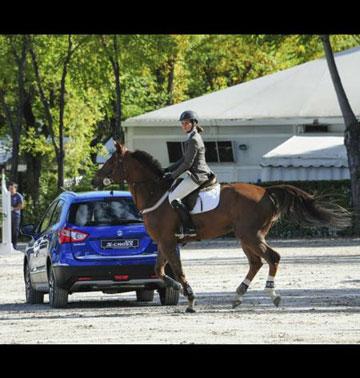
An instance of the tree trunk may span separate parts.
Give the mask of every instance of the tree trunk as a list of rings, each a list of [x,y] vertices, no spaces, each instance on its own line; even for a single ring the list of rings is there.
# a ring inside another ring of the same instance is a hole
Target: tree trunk
[[[32,200],[32,204],[35,209],[39,207],[40,185],[40,180],[42,161],[42,155],[34,155],[30,153],[25,153],[24,156],[27,167],[27,170],[25,175],[24,186],[26,192]],[[31,127],[35,128],[35,118],[32,109],[32,96],[29,92],[25,97],[24,105],[23,110],[23,114],[25,122],[25,126],[27,129]]]
[[[327,62],[338,100],[344,120],[345,126],[345,144],[347,151],[351,183],[352,205],[354,213],[354,219],[353,230],[356,235],[360,235],[360,147],[360,125],[350,105],[343,87],[336,65],[332,49],[328,35],[321,35]]]
[[[121,143],[124,143],[124,137],[122,128],[121,123],[121,96],[120,77],[119,66],[117,62],[116,61],[116,66],[114,67],[114,71],[116,87],[116,108],[115,125],[115,129],[113,132],[113,138],[116,140],[120,139]]]
[[[174,90],[174,80],[175,62],[175,58],[171,58],[169,61],[169,69],[167,91],[167,104],[165,105],[172,105],[174,100],[173,98]]]
[[[10,123],[11,128],[12,142],[12,154],[10,174],[10,179],[13,181],[18,182],[18,173],[20,142],[20,137],[22,129],[23,123],[23,119],[22,110],[24,102],[25,94],[25,70],[26,58],[28,50],[28,40],[25,35],[21,37],[21,46],[20,55],[16,46],[15,41],[16,36],[9,36],[8,39],[11,49],[17,68],[17,103],[15,117],[15,122]]]
[[[60,87],[59,115],[59,154],[57,155],[58,171],[57,187],[60,189],[64,186],[64,161],[65,157],[64,144],[64,120],[65,102],[66,84],[66,80],[68,65],[70,61],[72,50],[72,45],[71,34],[68,37],[68,48],[66,57],[64,61]]]
[[[29,49],[34,69],[36,81],[40,96],[41,101],[44,107],[45,113],[48,123],[48,130],[55,150],[57,165],[58,176],[57,179],[57,186],[59,191],[64,185],[64,160],[65,156],[64,147],[64,117],[65,103],[66,83],[66,79],[68,71],[68,67],[73,53],[81,44],[81,42],[74,48],[72,48],[72,43],[71,34],[68,37],[68,46],[67,53],[64,60],[61,80],[60,85],[59,110],[59,144],[56,143],[54,128],[54,124],[49,102],[46,97],[42,85],[42,81],[40,77],[36,54],[31,44]],[[30,37],[28,37],[29,41]]]
[[[52,144],[53,144],[56,156],[58,156],[59,152],[59,148],[56,143],[54,131],[54,124],[52,115],[50,105],[46,98],[42,84],[42,80],[41,80],[37,58],[36,54],[34,50],[29,36],[28,35],[29,43],[29,50],[32,60],[35,76],[36,81],[41,101],[43,105],[46,118],[47,122],[47,129],[51,138]]]
[[[121,124],[121,94],[120,75],[119,56],[119,52],[117,36],[115,34],[113,37],[113,48],[114,52],[113,59],[111,59],[111,63],[112,63],[115,80],[116,88],[116,107],[115,126],[115,130],[113,130],[113,139],[122,141],[120,142],[124,144],[124,136]]]

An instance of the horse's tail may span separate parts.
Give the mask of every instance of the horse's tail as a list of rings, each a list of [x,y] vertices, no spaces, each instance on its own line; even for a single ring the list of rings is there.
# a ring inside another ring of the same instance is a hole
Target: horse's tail
[[[310,194],[298,188],[291,185],[275,185],[266,188],[267,192],[275,205],[276,210],[275,219],[283,215],[291,221],[307,226],[331,226],[335,228],[342,229],[351,226],[351,214],[345,209],[339,205],[321,200],[321,198]]]

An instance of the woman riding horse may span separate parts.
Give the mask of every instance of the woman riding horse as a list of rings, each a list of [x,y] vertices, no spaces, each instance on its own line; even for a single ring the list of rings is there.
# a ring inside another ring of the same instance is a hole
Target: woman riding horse
[[[215,175],[207,165],[205,158],[205,146],[202,138],[200,134],[203,130],[198,124],[198,115],[193,111],[189,110],[182,113],[179,120],[181,123],[183,131],[189,135],[184,143],[184,156],[180,158],[177,162],[165,169],[164,179],[170,184],[185,172],[186,174],[182,181],[169,193],[169,201],[171,205],[176,211],[181,219],[183,232],[174,234],[179,238],[196,236],[196,231],[187,207],[181,200]]]

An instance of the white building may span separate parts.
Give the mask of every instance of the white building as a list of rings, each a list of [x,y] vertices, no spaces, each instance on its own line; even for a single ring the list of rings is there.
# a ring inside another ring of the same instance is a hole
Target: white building
[[[181,143],[185,138],[178,121],[179,115],[186,110],[196,111],[204,128],[203,138],[206,144],[208,163],[222,182],[256,182],[261,180],[261,160],[264,155],[294,135],[343,136],[344,130],[344,123],[326,61],[322,58],[285,70],[167,107],[128,119],[123,123],[126,143],[130,150],[140,149],[148,152],[158,159],[164,167],[182,155]],[[337,67],[350,103],[356,115],[360,116],[360,46],[335,55]]]

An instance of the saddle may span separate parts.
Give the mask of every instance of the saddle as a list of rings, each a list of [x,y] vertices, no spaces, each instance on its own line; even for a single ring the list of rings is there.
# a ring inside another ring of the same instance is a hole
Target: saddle
[[[195,206],[200,192],[203,192],[212,190],[217,183],[217,181],[216,177],[214,173],[210,173],[209,176],[208,180],[206,181],[202,184],[198,188],[182,199],[183,204],[187,207],[189,211],[192,211]],[[173,186],[174,189],[180,184],[183,179],[184,178],[178,178]]]

